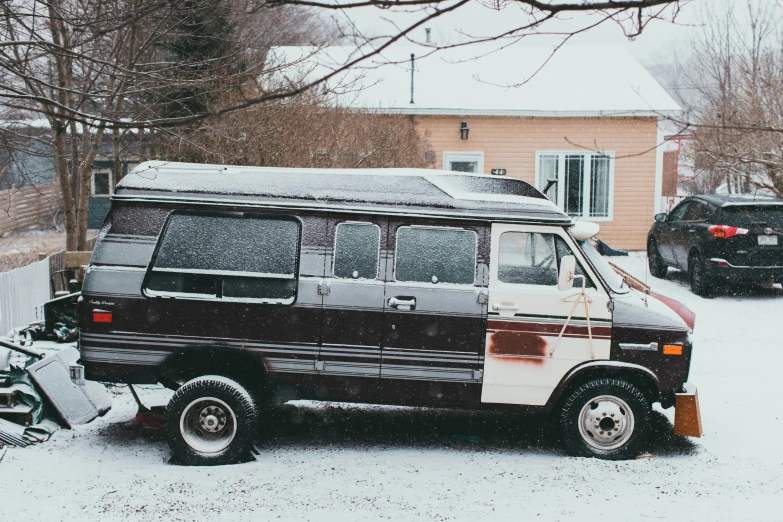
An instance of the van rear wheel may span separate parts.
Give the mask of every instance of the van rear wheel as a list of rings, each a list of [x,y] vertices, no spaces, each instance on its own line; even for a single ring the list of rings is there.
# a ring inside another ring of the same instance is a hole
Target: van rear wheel
[[[258,416],[257,406],[250,393],[238,383],[223,376],[210,375],[196,378],[186,383],[176,391],[166,408],[165,427],[169,445],[173,452],[183,463],[191,465],[217,465],[234,463],[246,457],[251,450],[255,435]]]
[[[589,381],[577,387],[566,398],[560,411],[560,426],[563,440],[568,451],[574,456],[593,457],[611,460],[620,460],[634,458],[640,453],[649,435],[651,419],[651,403],[638,388],[622,379],[606,378]]]

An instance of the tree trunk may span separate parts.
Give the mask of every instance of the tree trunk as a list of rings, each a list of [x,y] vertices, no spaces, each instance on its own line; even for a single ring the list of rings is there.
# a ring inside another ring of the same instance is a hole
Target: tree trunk
[[[148,158],[147,146],[145,140],[145,128],[139,128],[137,135],[137,141],[140,161],[143,162],[148,161],[149,157]]]
[[[122,164],[120,158],[120,128],[114,127],[112,135],[112,146],[113,168],[113,174],[114,186],[121,181],[123,175]]]
[[[75,250],[77,245],[77,214],[76,200],[72,191],[71,177],[69,173],[68,162],[66,127],[63,123],[56,121],[53,124],[53,133],[54,137],[53,144],[55,174],[57,178],[62,196],[65,218],[66,240],[66,250]]]

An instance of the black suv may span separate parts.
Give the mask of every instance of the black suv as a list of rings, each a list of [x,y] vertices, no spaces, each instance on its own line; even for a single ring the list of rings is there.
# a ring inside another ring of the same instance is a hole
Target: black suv
[[[757,283],[783,282],[783,199],[764,196],[742,195],[711,195],[690,196],[669,212],[655,215],[655,222],[648,235],[647,247],[649,267],[653,277],[665,277],[669,266],[687,271],[692,291],[698,295],[708,295],[728,282]]]

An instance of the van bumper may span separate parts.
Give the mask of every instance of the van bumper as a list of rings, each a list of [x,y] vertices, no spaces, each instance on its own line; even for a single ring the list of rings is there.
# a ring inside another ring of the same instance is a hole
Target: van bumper
[[[703,433],[698,397],[698,393],[696,387],[690,383],[683,384],[682,392],[675,393],[675,412],[674,433],[678,435],[692,437],[701,437]]]

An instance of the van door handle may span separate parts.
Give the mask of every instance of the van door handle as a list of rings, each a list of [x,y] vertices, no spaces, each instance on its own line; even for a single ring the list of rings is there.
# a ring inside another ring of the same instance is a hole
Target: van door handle
[[[388,300],[388,305],[392,308],[404,310],[415,310],[416,306],[416,301],[415,297],[401,296],[396,296],[398,297],[393,297]]]
[[[504,305],[494,304],[492,308],[497,311],[504,310],[511,310],[515,311],[519,309],[517,305]]]
[[[689,229],[688,232],[691,233],[696,233],[697,231],[697,229],[693,228],[694,229]]]

